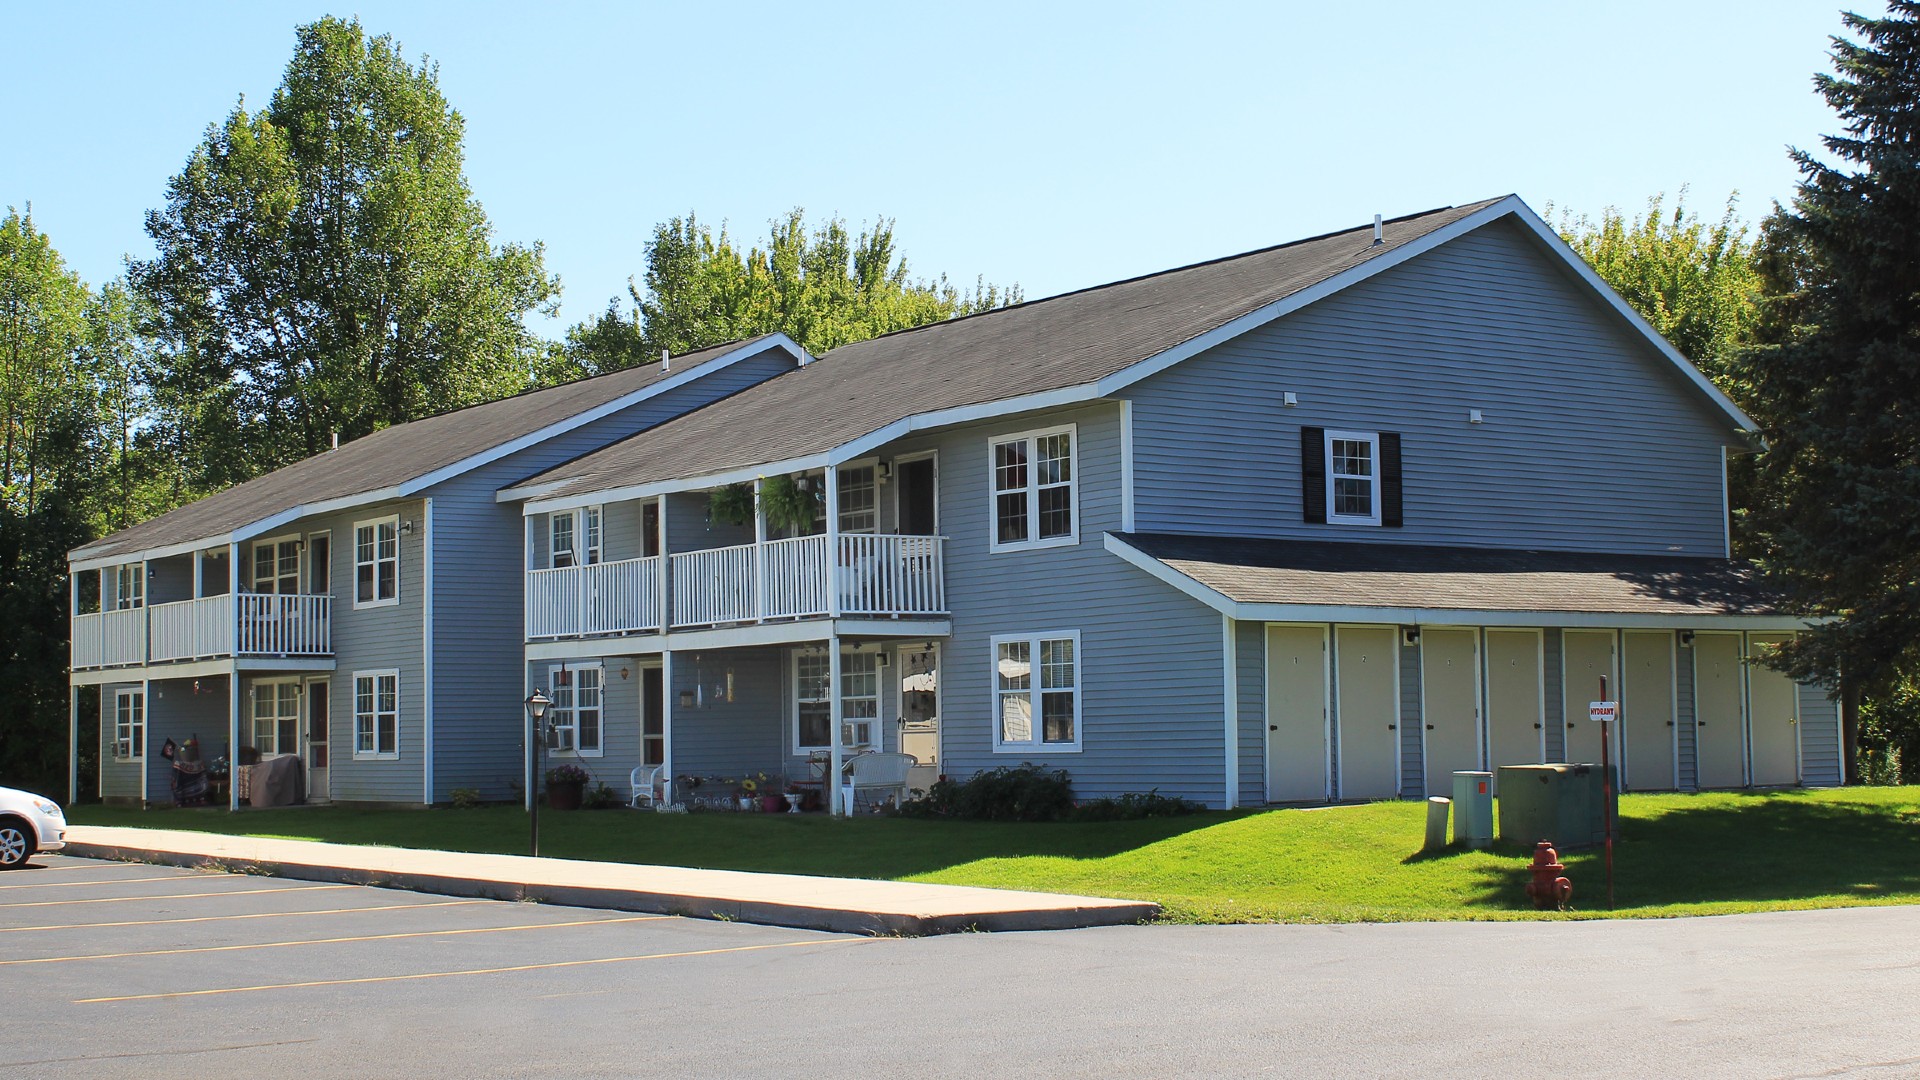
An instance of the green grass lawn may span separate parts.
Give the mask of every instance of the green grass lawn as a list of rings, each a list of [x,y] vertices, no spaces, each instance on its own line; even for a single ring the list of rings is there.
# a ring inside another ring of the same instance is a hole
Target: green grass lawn
[[[1513,848],[1419,856],[1425,805],[1402,801],[1318,809],[1224,812],[1124,823],[1027,825],[749,814],[668,815],[617,811],[543,814],[542,853],[556,857],[963,884],[1148,899],[1163,904],[1167,920],[1187,922],[1322,922],[1537,918],[1523,891],[1530,852]],[[1573,917],[1652,917],[1920,901],[1920,787],[1740,794],[1623,796],[1623,841],[1616,849],[1618,911],[1606,912],[1603,861],[1598,850],[1564,856],[1575,887]],[[288,838],[524,854],[528,830],[525,812],[510,808],[374,811],[335,807],[228,813],[216,810],[145,811],[92,806],[73,809],[75,823],[189,829]]]

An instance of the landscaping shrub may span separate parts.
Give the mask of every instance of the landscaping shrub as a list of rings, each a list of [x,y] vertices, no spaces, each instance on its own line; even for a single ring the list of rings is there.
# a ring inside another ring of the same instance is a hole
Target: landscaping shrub
[[[1204,804],[1191,800],[1161,795],[1156,789],[1145,793],[1126,793],[1119,796],[1096,799],[1081,803],[1073,809],[1070,820],[1077,822],[1107,822],[1178,816],[1200,812],[1205,809]]]
[[[980,772],[962,783],[941,779],[922,795],[903,803],[896,812],[907,817],[1031,822],[1060,820],[1071,814],[1074,805],[1070,778],[1066,770],[1051,770],[1029,763]]]
[[[455,788],[449,793],[452,807],[462,809],[470,809],[479,807],[482,803],[479,788]]]
[[[599,782],[591,789],[585,792],[582,799],[582,807],[590,810],[618,808],[626,804],[618,792],[603,782]]]

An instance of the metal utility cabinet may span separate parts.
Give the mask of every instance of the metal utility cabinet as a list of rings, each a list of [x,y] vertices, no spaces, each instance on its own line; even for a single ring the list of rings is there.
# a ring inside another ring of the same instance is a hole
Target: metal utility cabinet
[[[1560,764],[1501,766],[1499,770],[1498,832],[1501,839],[1529,847],[1543,840],[1551,841],[1558,850],[1570,850],[1602,844],[1606,838],[1604,810],[1606,799],[1602,767],[1596,764]],[[1613,801],[1614,840],[1619,841],[1618,782],[1616,767]]]

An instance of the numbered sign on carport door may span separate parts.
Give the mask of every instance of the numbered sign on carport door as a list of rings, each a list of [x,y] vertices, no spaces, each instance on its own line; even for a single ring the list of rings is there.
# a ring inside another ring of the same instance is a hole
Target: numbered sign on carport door
[[[1544,709],[1541,654],[1543,638],[1538,630],[1490,630],[1485,631],[1487,723],[1489,737],[1489,764],[1497,779],[1499,765],[1540,764],[1544,759]]]
[[[1430,796],[1452,794],[1452,774],[1456,771],[1478,771],[1481,766],[1479,720],[1479,672],[1478,633],[1471,629],[1422,628],[1419,640],[1422,677],[1421,698],[1425,745],[1426,793]]]
[[[1344,799],[1382,799],[1396,797],[1399,788],[1398,627],[1340,627],[1335,630],[1337,683],[1339,796]]]
[[[1325,801],[1327,794],[1327,720],[1326,630],[1321,626],[1270,625],[1267,629],[1267,802]]]

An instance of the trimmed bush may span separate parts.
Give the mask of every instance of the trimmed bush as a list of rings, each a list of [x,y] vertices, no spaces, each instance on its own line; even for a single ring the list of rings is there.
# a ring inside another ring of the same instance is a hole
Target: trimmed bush
[[[896,812],[906,817],[1031,822],[1062,820],[1073,812],[1074,804],[1070,778],[1066,770],[1048,769],[1029,763],[980,772],[963,782],[940,779],[922,796],[903,803]]]
[[[1206,808],[1203,804],[1196,801],[1161,795],[1155,789],[1144,794],[1126,793],[1116,797],[1102,798],[1081,803],[1074,808],[1070,820],[1077,822],[1107,822],[1178,816],[1200,812]]]

